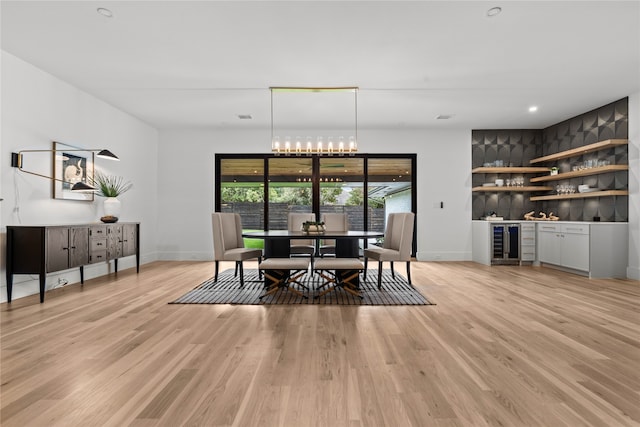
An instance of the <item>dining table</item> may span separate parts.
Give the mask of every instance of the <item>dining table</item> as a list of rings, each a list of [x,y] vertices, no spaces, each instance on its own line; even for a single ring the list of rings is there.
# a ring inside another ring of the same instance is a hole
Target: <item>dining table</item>
[[[291,239],[336,240],[335,256],[341,258],[359,258],[359,248],[358,241],[383,237],[385,233],[376,231],[360,231],[356,230],[342,231],[332,231],[312,232],[285,230],[267,230],[263,231],[253,231],[243,232],[242,236],[246,238],[255,238],[264,240],[264,258],[286,258],[290,257],[290,243]]]

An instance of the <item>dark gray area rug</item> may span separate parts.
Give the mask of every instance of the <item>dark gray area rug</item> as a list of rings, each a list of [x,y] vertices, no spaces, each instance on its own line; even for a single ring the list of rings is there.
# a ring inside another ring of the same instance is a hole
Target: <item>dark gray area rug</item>
[[[292,284],[308,298],[303,298],[293,293],[283,289],[260,300],[259,297],[265,293],[264,281],[259,279],[257,269],[245,269],[245,286],[240,287],[239,278],[234,277],[234,269],[229,269],[220,273],[216,283],[212,277],[170,304],[235,304],[258,305],[281,304],[368,305],[434,305],[415,288],[401,275],[396,273],[395,280],[389,270],[384,270],[382,278],[382,289],[377,288],[377,269],[369,269],[365,283],[360,275],[360,291],[363,299],[356,297],[339,288],[319,298],[312,298],[319,292],[314,289],[324,283],[324,279],[315,274],[306,274],[301,281],[310,289],[306,290]]]

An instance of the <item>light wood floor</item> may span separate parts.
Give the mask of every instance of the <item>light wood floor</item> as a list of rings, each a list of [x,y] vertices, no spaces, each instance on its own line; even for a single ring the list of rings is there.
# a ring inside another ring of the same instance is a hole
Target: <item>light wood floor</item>
[[[0,305],[1,335],[1,426],[15,426],[413,426],[640,426],[640,282],[621,280],[592,280],[548,269],[525,267],[487,267],[472,263],[411,263],[414,282],[437,306],[397,307],[173,305],[167,304],[213,274],[213,263],[160,262],[142,266],[139,276],[132,270],[47,293],[44,305],[35,296]]]

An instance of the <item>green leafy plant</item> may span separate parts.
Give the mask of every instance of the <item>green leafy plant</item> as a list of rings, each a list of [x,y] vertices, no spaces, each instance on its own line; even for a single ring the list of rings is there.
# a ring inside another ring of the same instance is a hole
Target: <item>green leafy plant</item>
[[[96,195],[104,197],[116,197],[131,189],[134,185],[129,181],[125,181],[124,177],[104,174],[100,172],[95,172],[94,178],[91,181],[92,186],[96,187]]]

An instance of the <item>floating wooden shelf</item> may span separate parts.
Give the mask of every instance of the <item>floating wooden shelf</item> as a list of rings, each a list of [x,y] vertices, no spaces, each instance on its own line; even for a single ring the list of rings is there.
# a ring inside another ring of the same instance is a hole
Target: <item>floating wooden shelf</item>
[[[510,186],[511,187],[504,186],[500,187],[496,186],[489,186],[485,187],[481,186],[479,187],[473,187],[472,190],[474,192],[529,192],[548,191],[552,191],[553,189],[552,187],[542,186],[522,186],[524,187]]]
[[[598,167],[563,173],[555,175],[550,175],[538,177],[531,178],[529,182],[536,182],[555,181],[577,177],[595,175],[610,172],[621,171],[628,170],[628,165],[608,165],[606,166]]]
[[[472,173],[538,173],[549,172],[550,168],[546,167],[480,167],[472,169]]]
[[[614,147],[628,144],[628,139],[610,139],[576,148],[541,157],[532,159],[529,164],[545,162],[567,158]]]
[[[532,173],[549,172],[549,168],[538,166],[506,166],[502,167],[482,167],[471,169],[471,173]]]
[[[604,190],[602,191],[591,192],[583,193],[578,193],[558,195],[534,196],[530,198],[530,201],[558,200],[567,199],[571,199],[590,198],[594,197],[615,196],[626,196],[629,194],[628,190]]]

